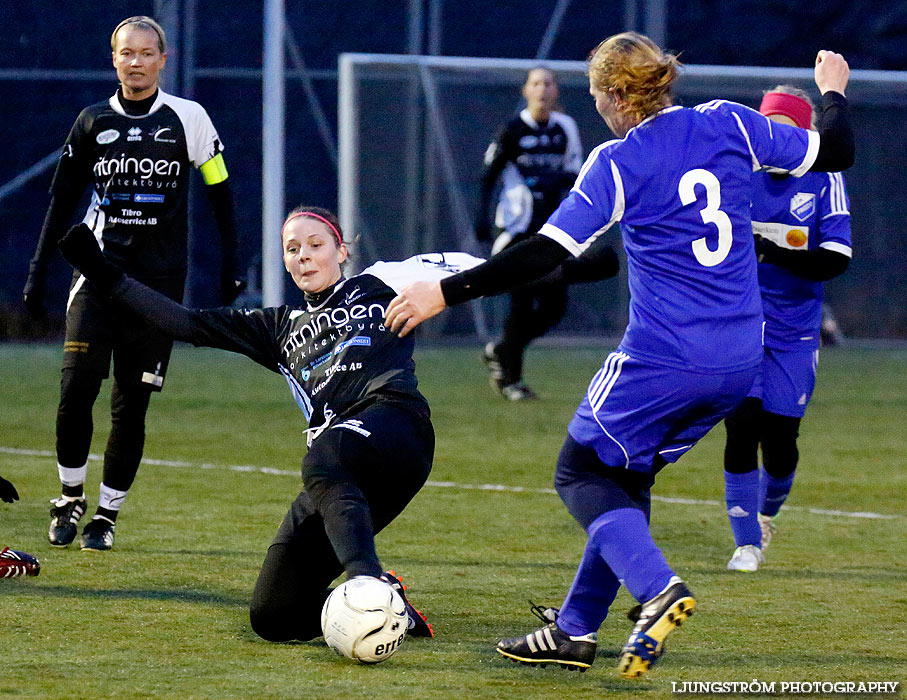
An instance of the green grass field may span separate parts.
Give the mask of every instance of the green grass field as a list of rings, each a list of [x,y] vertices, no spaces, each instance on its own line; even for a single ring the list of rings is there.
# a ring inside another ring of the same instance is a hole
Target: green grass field
[[[634,602],[622,591],[601,631],[597,663],[585,674],[513,665],[494,653],[495,640],[536,628],[526,601],[558,605],[570,584],[585,538],[551,489],[554,462],[569,418],[605,350],[532,350],[526,377],[543,398],[538,402],[509,405],[491,393],[476,349],[426,349],[416,353],[421,384],[432,405],[438,441],[432,482],[377,540],[382,561],[408,581],[411,600],[428,614],[437,635],[434,640],[409,640],[389,662],[368,668],[337,657],[321,642],[271,645],[256,638],[248,624],[247,606],[264,552],[299,487],[298,466],[304,450],[303,420],[281,378],[227,352],[177,348],[165,392],[152,400],[144,463],[119,520],[115,550],[103,554],[51,549],[46,540],[49,500],[60,492],[52,451],[61,353],[57,346],[0,345],[0,474],[17,484],[22,501],[0,507],[0,543],[35,553],[43,563],[40,577],[0,581],[0,696],[20,698],[386,698],[556,699],[672,697],[672,684],[693,681],[795,681],[896,681],[907,684],[907,371],[907,351],[832,349],[822,352],[818,389],[803,424],[799,477],[764,567],[753,576],[724,570],[734,546],[724,511],[720,428],[660,477],[653,494],[663,498],[653,504],[653,534],[670,561],[698,597],[697,615],[668,640],[666,656],[640,681],[623,681],[616,672],[616,654],[632,628],[623,614]],[[95,408],[95,455],[103,452],[109,425],[106,384]],[[101,463],[90,462],[88,496],[96,506]],[[518,490],[466,488],[484,484],[525,488]],[[854,512],[876,513],[887,518],[851,517]]]

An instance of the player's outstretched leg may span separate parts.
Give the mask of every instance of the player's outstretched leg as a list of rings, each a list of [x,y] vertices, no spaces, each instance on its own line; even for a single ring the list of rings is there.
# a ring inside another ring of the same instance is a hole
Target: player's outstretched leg
[[[636,678],[642,675],[660,658],[664,650],[664,641],[668,634],[677,627],[693,613],[696,603],[690,591],[679,577],[674,576],[660,593],[642,605],[639,618],[626,644],[622,649],[619,664],[620,675],[625,678]]]
[[[5,578],[12,578],[22,576],[37,576],[40,572],[40,563],[36,557],[21,551],[13,550],[6,546],[0,553],[0,579]]]
[[[405,594],[407,588],[393,570],[384,573],[379,578],[389,584],[400,596],[404,602],[409,620],[408,625],[408,635],[414,637],[426,637],[431,638],[435,636],[431,626],[428,622],[426,616],[409,601]]]

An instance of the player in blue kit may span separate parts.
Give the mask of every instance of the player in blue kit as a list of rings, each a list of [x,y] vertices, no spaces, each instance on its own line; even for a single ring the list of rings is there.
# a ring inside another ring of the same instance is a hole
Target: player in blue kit
[[[670,90],[680,63],[645,37],[631,32],[609,37],[594,50],[589,61],[590,89],[598,111],[617,138],[592,150],[570,194],[539,232],[479,266],[439,282],[410,284],[388,307],[387,322],[402,335],[449,305],[492,293],[546,273],[570,254],[577,256],[611,225],[619,222],[628,260],[631,317],[623,339],[594,378],[571,423],[558,461],[555,482],[559,495],[589,536],[577,575],[556,619],[538,631],[499,642],[497,651],[510,659],[532,664],[549,663],[584,670],[595,658],[597,633],[622,583],[641,603],[640,616],[619,658],[621,676],[640,677],[662,654],[665,637],[691,613],[696,603],[691,593],[667,563],[648,530],[650,491],[656,472],[685,453],[747,395],[762,358],[762,313],[749,211],[752,172],[771,166],[799,177],[810,169],[843,170],[853,162],[853,140],[843,96],[850,70],[841,55],[823,51],[817,55],[815,75],[823,99],[819,133],[778,124],[742,105],[718,100],[690,109],[672,105]]]
[[[774,518],[790,492],[798,459],[797,441],[799,425],[814,389],[822,318],[823,282],[844,273],[852,256],[849,204],[842,173],[808,173],[799,178],[769,173],[754,173],[751,216],[759,262],[758,273],[765,319],[764,354],[759,375],[747,398],[725,421],[727,436],[724,459],[727,509],[737,548],[727,566],[729,570],[752,572],[765,560],[763,554],[775,530]],[[813,123],[813,106],[806,91],[781,84],[765,94],[759,112],[777,122],[810,129]],[[758,469],[758,449],[762,445],[763,471]]]

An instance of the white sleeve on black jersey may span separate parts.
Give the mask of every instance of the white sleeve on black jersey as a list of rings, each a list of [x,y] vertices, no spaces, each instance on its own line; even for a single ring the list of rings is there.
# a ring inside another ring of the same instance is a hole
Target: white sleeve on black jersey
[[[163,92],[164,102],[176,112],[182,123],[186,134],[188,157],[195,167],[199,167],[224,150],[223,144],[209,116],[203,107],[196,102],[177,97]]]
[[[370,274],[380,279],[395,291],[399,293],[405,285],[418,281],[438,281],[452,275],[479,265],[485,261],[469,254],[460,252],[446,252],[444,253],[431,253],[418,255],[399,262],[378,262],[364,270],[361,274]]]

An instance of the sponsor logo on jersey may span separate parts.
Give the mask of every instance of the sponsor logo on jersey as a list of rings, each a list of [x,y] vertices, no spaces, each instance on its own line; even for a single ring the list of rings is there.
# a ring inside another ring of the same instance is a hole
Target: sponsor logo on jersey
[[[812,193],[806,193],[798,192],[790,199],[790,212],[799,222],[804,222],[815,213],[816,203],[816,195]]]
[[[338,307],[318,313],[313,315],[309,321],[292,332],[283,346],[283,350],[288,356],[292,351],[304,346],[308,341],[312,341],[323,332],[335,329],[341,330],[345,329],[354,330],[354,326],[364,329],[365,321],[379,320],[378,329],[384,331],[383,321],[386,311],[385,307],[378,303],[367,304],[357,304],[348,308]]]
[[[788,231],[786,238],[787,243],[793,248],[798,248],[802,247],[807,243],[808,237],[807,232],[796,228]]]
[[[96,137],[96,143],[103,145],[110,144],[118,139],[120,135],[119,131],[115,129],[109,129],[99,133]],[[72,155],[71,148],[69,146],[70,150],[67,155]]]
[[[93,170],[96,177],[109,176],[113,174],[128,175],[138,175],[148,178],[154,175],[175,177],[180,175],[180,162],[163,159],[155,160],[144,158],[127,157],[125,153],[121,153],[118,157],[107,158],[102,156],[95,164]]]
[[[152,135],[155,142],[176,143],[176,139],[172,137],[172,129],[169,127],[160,127],[150,132]]]
[[[137,126],[129,129],[127,133],[127,141],[133,142],[142,140],[141,136],[142,130]]]
[[[344,298],[344,304],[350,304],[362,295],[361,291],[359,286],[356,286],[353,290],[347,293]]]
[[[338,354],[347,347],[352,345],[357,346],[371,346],[371,338],[367,336],[356,336],[339,344],[334,351],[334,355]]]
[[[138,203],[163,203],[165,200],[165,195],[161,194],[134,194],[134,201]]]

